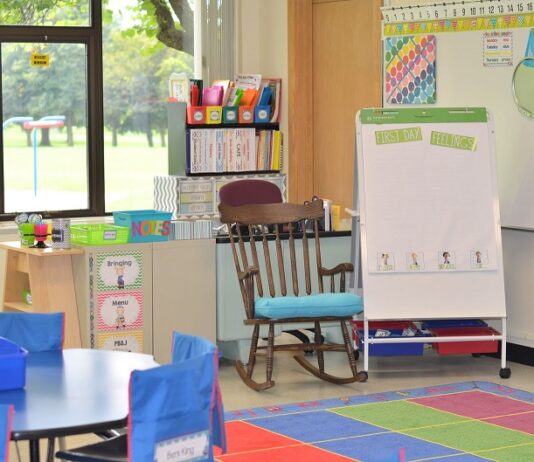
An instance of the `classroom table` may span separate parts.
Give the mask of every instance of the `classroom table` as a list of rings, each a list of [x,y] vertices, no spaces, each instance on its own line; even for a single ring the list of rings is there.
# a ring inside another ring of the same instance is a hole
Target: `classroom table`
[[[27,358],[26,375],[26,384],[25,389],[0,391],[0,404],[13,404],[15,408],[11,437],[13,441],[28,440],[30,447],[30,461],[36,462],[40,461],[39,448],[39,439],[105,431],[110,429],[123,427],[127,424],[129,383],[130,373],[136,369],[147,369],[158,365],[150,355],[119,351],[80,349],[68,349],[61,351],[54,351],[29,354]]]

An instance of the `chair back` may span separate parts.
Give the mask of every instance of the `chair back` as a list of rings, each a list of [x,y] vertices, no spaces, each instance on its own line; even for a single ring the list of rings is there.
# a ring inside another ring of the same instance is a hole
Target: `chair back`
[[[197,337],[174,333],[173,346],[173,363],[147,370],[133,372],[130,381],[130,407],[128,429],[128,460],[132,462],[144,462],[148,460],[163,460],[162,453],[189,451],[190,460],[213,460],[213,444],[226,450],[226,439],[224,431],[224,414],[218,379],[218,353],[216,347],[205,340]]]
[[[282,194],[278,186],[270,181],[253,179],[244,179],[230,182],[222,186],[219,192],[219,197],[220,203],[234,206],[238,206],[248,204],[256,204],[279,203],[283,202]]]
[[[0,336],[10,340],[19,346],[24,348],[29,352],[36,352],[56,350],[61,350],[63,346],[64,332],[64,313],[30,313],[0,312]]]
[[[4,462],[8,462],[9,458],[9,444],[11,432],[11,425],[13,414],[13,405],[0,405],[0,461]]]
[[[235,207],[221,203],[219,207],[222,222],[228,225],[231,248],[248,319],[254,318],[254,299],[250,296],[255,290],[258,297],[270,296],[275,297],[290,295],[309,295],[313,292],[324,293],[323,277],[329,275],[329,271],[325,270],[322,265],[319,231],[319,222],[324,216],[322,200],[316,200],[302,205],[288,203],[274,204],[246,205]],[[338,291],[345,292],[345,273],[341,272],[338,286]],[[336,282],[332,274],[330,281],[330,292],[336,292]],[[312,274],[317,276],[316,291],[312,284]],[[313,265],[310,253],[315,253],[315,268]],[[244,276],[250,271],[254,271],[254,278]],[[255,285],[247,287],[253,280]],[[305,229],[311,225],[311,232]],[[300,241],[297,246],[297,240],[300,236]]]
[[[172,348],[171,359],[173,363],[177,363],[206,354],[214,353],[217,348],[213,343],[206,339],[198,336],[190,335],[181,333],[174,331],[172,339]]]

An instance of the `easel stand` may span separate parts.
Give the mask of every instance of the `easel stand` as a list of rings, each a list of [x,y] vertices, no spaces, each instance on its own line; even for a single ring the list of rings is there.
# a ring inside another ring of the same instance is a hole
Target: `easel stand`
[[[506,367],[506,318],[501,318],[501,335],[475,336],[450,336],[434,337],[430,341],[428,337],[413,337],[391,338],[369,338],[369,319],[364,317],[364,344],[366,347],[364,350],[364,371],[368,374],[369,366],[369,347],[366,345],[375,344],[382,344],[393,343],[397,344],[408,343],[434,343],[488,341],[501,341],[501,367],[499,374],[501,378],[506,379],[511,376],[511,369]]]
[[[493,126],[490,116],[483,108],[401,109],[365,109],[359,112],[356,119],[357,138],[355,172],[354,210],[347,210],[353,217],[354,288],[364,299],[363,339],[364,349],[364,371],[368,372],[370,344],[396,344],[501,341],[501,378],[509,378],[512,372],[506,366],[506,314]],[[378,337],[369,335],[369,321],[465,319],[472,318],[501,320],[501,333],[476,335],[410,336]]]

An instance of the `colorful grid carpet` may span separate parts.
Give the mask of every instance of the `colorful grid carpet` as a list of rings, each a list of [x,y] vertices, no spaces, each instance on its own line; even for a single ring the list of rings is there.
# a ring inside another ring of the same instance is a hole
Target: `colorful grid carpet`
[[[228,453],[215,459],[222,462],[265,461],[301,462],[339,462],[353,460],[365,462],[408,461],[470,462],[480,461],[534,462],[534,394],[488,382],[470,382],[363,396],[355,396],[228,412],[226,416],[227,422]]]

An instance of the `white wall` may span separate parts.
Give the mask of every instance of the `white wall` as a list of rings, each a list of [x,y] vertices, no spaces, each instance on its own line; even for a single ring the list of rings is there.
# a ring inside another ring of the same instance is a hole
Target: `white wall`
[[[282,107],[280,128],[284,137],[284,172],[287,172],[288,158],[287,142],[288,134],[288,106],[287,102],[288,80],[288,33],[287,0],[237,0],[236,5],[237,14],[236,73],[258,73],[265,77],[282,77]]]

